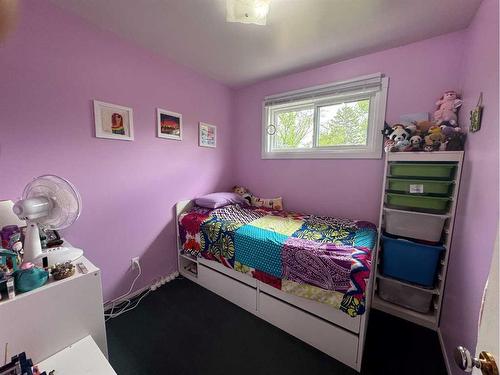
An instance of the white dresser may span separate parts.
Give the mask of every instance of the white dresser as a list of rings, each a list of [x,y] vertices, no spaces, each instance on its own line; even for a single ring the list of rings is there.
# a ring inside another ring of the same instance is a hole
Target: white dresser
[[[38,367],[41,372],[45,371],[48,375],[53,370],[58,374],[83,375],[116,375],[116,373],[106,359],[90,335],[79,341],[52,356],[38,364]]]
[[[23,351],[37,364],[86,337],[91,336],[104,356],[108,357],[104,318],[100,270],[84,257],[76,261],[83,262],[88,270],[87,274],[80,273],[77,267],[74,276],[60,281],[50,281],[43,286],[30,292],[21,294],[12,299],[0,301],[0,347],[3,352],[6,343],[8,343],[8,358]]]

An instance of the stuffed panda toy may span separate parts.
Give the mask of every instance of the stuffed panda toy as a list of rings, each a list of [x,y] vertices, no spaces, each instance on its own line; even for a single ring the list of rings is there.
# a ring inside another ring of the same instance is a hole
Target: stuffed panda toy
[[[410,143],[412,151],[417,151],[421,150],[422,145],[423,141],[422,137],[419,135],[413,135],[410,139]]]
[[[385,125],[383,132],[386,138],[384,148],[386,152],[393,151],[405,151],[412,147],[409,140],[411,136],[411,131],[402,124],[396,124],[391,127]]]
[[[396,143],[409,140],[410,136],[411,138],[411,133],[409,129],[405,128],[402,124],[396,124],[392,126],[392,131],[388,136],[388,138]]]

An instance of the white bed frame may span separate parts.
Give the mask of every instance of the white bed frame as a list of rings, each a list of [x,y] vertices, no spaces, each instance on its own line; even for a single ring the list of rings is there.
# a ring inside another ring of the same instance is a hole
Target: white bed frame
[[[235,304],[325,353],[339,361],[353,368],[359,372],[361,368],[368,318],[370,310],[371,285],[373,285],[373,271],[371,274],[366,293],[366,312],[362,315],[354,318],[328,305],[283,292],[249,276],[226,267],[219,263],[202,258],[195,258],[181,253],[181,247],[177,223],[178,246],[178,261],[179,273],[186,278],[212,291]],[[193,201],[185,200],[177,203],[176,208],[177,222],[180,215],[190,209],[193,205]],[[193,273],[188,270],[189,266],[196,267],[197,272]]]

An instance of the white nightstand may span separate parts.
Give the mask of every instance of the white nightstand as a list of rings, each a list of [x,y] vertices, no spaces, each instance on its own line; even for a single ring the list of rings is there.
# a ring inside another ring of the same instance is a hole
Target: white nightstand
[[[38,364],[38,367],[41,372],[46,371],[47,375],[50,371],[55,370],[55,374],[88,375],[88,374],[97,375],[116,375],[116,373],[108,362],[91,336],[88,336],[50,357]]]
[[[88,270],[87,274],[81,274],[77,267],[75,275],[60,281],[50,281],[42,287],[29,292],[17,295],[13,300],[0,300],[0,347],[3,353],[4,344],[8,342],[8,355],[12,356],[24,351],[35,364],[41,362],[80,340],[90,335],[107,359],[107,347],[102,295],[101,278],[100,270],[85,258],[81,257],[76,263],[83,262]]]

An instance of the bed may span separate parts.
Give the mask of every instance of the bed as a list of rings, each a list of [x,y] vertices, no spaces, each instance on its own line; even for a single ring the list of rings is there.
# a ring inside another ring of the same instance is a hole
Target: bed
[[[360,370],[369,303],[371,273],[371,256],[376,242],[377,232],[375,225],[365,221],[310,215],[234,204],[215,209],[209,209],[196,206],[192,201],[184,201],[177,204],[179,263],[179,272],[183,275],[286,331],[355,369]]]

